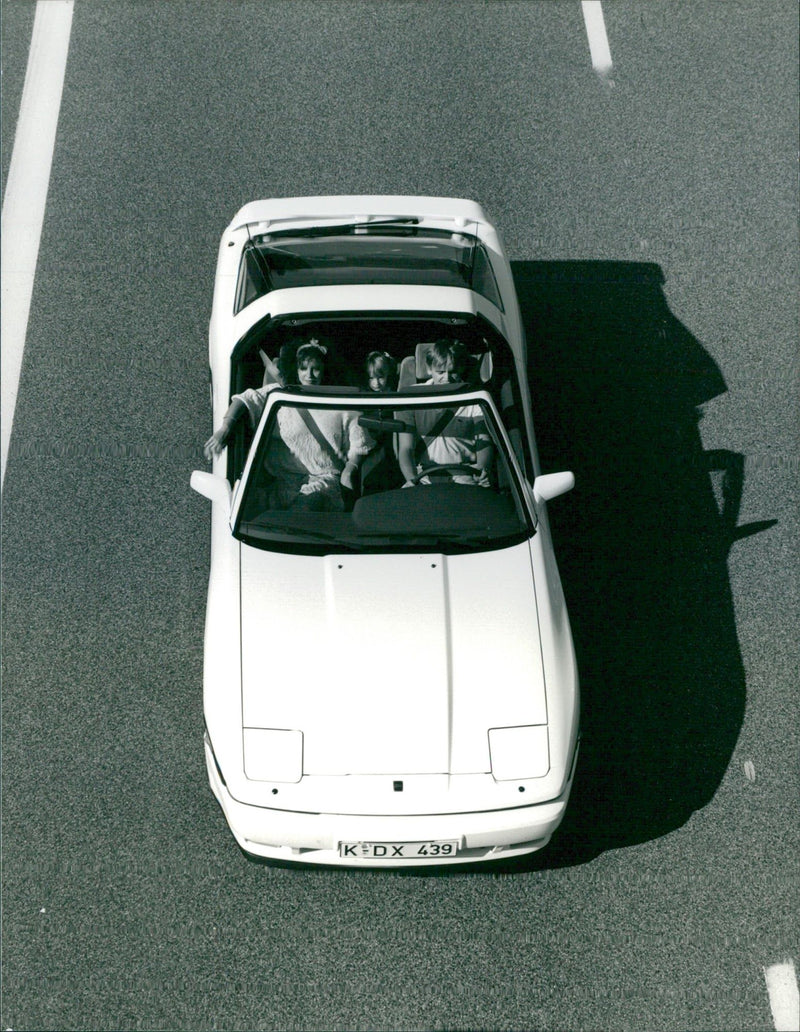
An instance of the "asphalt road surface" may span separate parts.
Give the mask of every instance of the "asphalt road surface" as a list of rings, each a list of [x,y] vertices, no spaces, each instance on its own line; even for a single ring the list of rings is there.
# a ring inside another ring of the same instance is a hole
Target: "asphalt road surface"
[[[798,475],[797,5],[792,1],[604,4],[612,72],[595,73],[579,2],[77,2],[3,496],[3,1029],[191,1030],[386,1029],[762,1030],[776,1027],[764,969],[798,961],[797,575]],[[202,749],[202,641],[208,554],[208,504],[188,488],[209,431],[206,334],[218,237],[239,205],[256,197],[331,193],[403,193],[475,197],[498,224],[513,262],[531,346],[531,380],[544,469],[574,469],[577,489],[549,507],[584,681],[583,748],[569,817],[549,849],[508,867],[427,873],[290,869],[250,862],[239,853],[206,783]],[[33,22],[33,3],[5,1],[3,12],[3,177],[7,176]]]

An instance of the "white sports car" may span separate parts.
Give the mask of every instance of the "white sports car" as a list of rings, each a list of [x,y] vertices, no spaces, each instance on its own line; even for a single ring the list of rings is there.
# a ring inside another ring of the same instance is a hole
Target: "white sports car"
[[[210,472],[194,471],[191,487],[212,501],[211,554],[204,659],[205,750],[211,787],[242,850],[258,857],[332,865],[400,867],[485,861],[530,853],[546,845],[564,815],[577,760],[580,696],[571,631],[549,532],[546,502],[574,486],[571,472],[540,475],[526,375],[526,344],[511,272],[498,233],[476,202],[425,197],[343,196],[262,200],[243,206],[221,239],[210,327],[210,361],[214,428],[219,427],[235,394],[261,400],[235,423]],[[325,353],[323,383],[297,383],[280,359],[306,340]],[[397,359],[397,378],[383,393],[370,390],[365,362],[376,351]],[[436,376],[436,354],[465,355],[455,377]],[[348,456],[356,456],[356,476],[345,487],[342,471]]]

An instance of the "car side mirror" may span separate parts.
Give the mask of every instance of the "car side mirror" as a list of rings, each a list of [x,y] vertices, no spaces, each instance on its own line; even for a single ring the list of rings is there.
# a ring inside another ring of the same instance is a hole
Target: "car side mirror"
[[[213,502],[222,502],[229,506],[231,498],[231,489],[227,480],[220,476],[204,471],[196,470],[191,473],[190,485],[196,492]]]
[[[565,493],[573,488],[575,484],[575,478],[573,473],[568,471],[536,476],[533,486],[534,496],[537,501],[549,501]]]

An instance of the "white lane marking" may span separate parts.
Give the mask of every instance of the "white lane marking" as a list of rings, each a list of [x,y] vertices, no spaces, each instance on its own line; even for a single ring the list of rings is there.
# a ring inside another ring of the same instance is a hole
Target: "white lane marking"
[[[30,49],[2,210],[2,263],[1,282],[2,320],[0,331],[2,335],[0,413],[0,482],[4,478],[28,322],[63,86],[73,13],[74,0],[37,0]]]
[[[794,962],[790,960],[764,968],[764,971],[773,1019],[776,1032],[800,1032],[800,996]]]
[[[603,14],[602,7],[600,0],[582,0],[582,9],[590,50],[593,68],[599,73],[604,74],[610,72],[613,67]]]

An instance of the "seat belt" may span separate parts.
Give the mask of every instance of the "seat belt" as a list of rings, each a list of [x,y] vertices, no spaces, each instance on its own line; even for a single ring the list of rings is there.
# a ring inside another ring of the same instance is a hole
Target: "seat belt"
[[[311,414],[306,408],[298,407],[296,410],[310,432],[326,455],[333,460],[335,467],[341,472],[344,467],[344,463],[323,433]]]
[[[432,438],[439,437],[455,416],[457,411],[456,407],[442,410],[439,417],[425,436]],[[417,442],[415,452],[415,460],[418,464],[421,456],[426,446],[424,438],[421,437]]]

